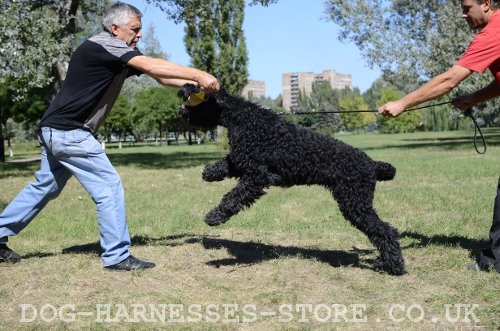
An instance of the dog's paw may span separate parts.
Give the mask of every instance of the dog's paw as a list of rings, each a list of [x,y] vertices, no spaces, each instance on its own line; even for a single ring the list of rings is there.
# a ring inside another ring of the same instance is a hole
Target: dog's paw
[[[399,258],[391,260],[385,260],[380,257],[378,257],[374,263],[374,268],[377,270],[381,270],[386,272],[392,275],[400,276],[406,274],[406,272],[404,264],[404,260]]]
[[[279,175],[271,173],[268,178],[270,185],[274,185],[277,186],[281,185],[284,181],[282,177]]]
[[[222,163],[218,163],[206,166],[204,170],[203,169],[202,178],[203,180],[208,182],[221,181],[225,179],[227,177],[228,173],[228,169],[226,164]]]
[[[207,213],[204,220],[207,225],[212,226],[216,226],[224,223],[228,221],[229,217],[228,217],[218,209],[216,208]]]
[[[226,175],[223,173],[218,172],[214,171],[210,171],[210,169],[206,169],[202,174],[202,179],[207,182],[210,182],[221,181],[225,179]]]

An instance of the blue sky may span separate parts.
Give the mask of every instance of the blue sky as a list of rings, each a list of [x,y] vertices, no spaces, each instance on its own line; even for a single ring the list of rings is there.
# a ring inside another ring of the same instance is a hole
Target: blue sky
[[[337,72],[352,75],[354,87],[358,87],[364,93],[380,75],[380,70],[370,69],[354,45],[342,43],[337,39],[339,27],[330,21],[324,20],[324,0],[279,0],[277,4],[266,7],[259,6],[247,7],[245,14],[244,28],[248,51],[250,79],[264,81],[266,85],[266,95],[275,98],[282,92],[282,74],[293,72],[309,72],[320,73],[324,70],[333,70]],[[163,49],[169,55],[169,60],[182,65],[190,65],[190,60],[183,43],[184,25],[177,25],[167,19],[164,13],[152,5],[148,5],[145,0],[124,0],[140,9],[143,13],[143,29],[147,30],[152,23],[155,25],[156,35]]]

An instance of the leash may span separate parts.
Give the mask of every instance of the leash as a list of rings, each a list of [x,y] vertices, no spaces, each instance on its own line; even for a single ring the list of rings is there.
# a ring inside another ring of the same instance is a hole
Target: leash
[[[291,114],[295,115],[316,114],[325,114],[346,113],[365,113],[369,112],[374,113],[378,113],[378,109],[369,109],[367,110],[337,110],[331,111],[309,112],[281,112],[277,113],[280,115]],[[455,100],[450,100],[452,101],[448,101],[439,103],[430,104],[418,107],[406,109],[405,112],[407,111],[411,111],[428,108],[452,103]]]
[[[478,154],[485,154],[487,149],[487,147],[485,139],[483,134],[473,115],[472,114],[472,109],[470,108],[464,112],[464,115],[469,117],[472,121],[474,124],[474,136],[473,140],[474,146],[475,149]],[[479,132],[483,147],[482,153],[478,148],[477,145],[477,133]]]
[[[475,150],[478,154],[485,154],[487,149],[486,141],[482,132],[477,122],[472,114],[472,109],[468,109],[468,110],[464,112],[464,115],[470,118],[474,125],[474,133],[473,142]],[[370,109],[366,110],[341,110],[331,111],[309,112],[280,112],[277,114],[281,115],[290,114],[295,115],[318,114],[326,114],[359,113],[378,113],[378,109]],[[406,109],[405,112],[417,110],[434,107],[442,105],[451,104],[454,100],[439,103],[435,103],[417,107]],[[483,147],[483,151],[480,151],[477,145],[478,132],[481,139]]]

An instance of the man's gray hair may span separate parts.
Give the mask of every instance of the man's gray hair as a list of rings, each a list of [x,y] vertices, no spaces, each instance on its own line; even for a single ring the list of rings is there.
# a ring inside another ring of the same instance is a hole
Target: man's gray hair
[[[103,21],[103,28],[107,31],[111,31],[111,27],[113,24],[118,25],[123,25],[129,23],[129,16],[133,16],[138,18],[142,18],[142,14],[139,9],[131,5],[121,2],[116,2],[107,10],[104,16]]]

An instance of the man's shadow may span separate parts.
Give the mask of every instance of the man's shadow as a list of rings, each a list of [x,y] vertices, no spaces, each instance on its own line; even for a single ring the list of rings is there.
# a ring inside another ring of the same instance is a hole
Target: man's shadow
[[[488,244],[488,240],[474,239],[456,235],[454,236],[438,235],[430,236],[424,235],[417,232],[411,231],[403,231],[400,236],[402,238],[409,238],[414,240],[415,242],[412,243],[403,247],[403,249],[410,248],[422,248],[433,245],[437,245],[451,247],[459,247],[469,251],[469,256],[472,258],[476,258],[482,248],[483,248]]]

